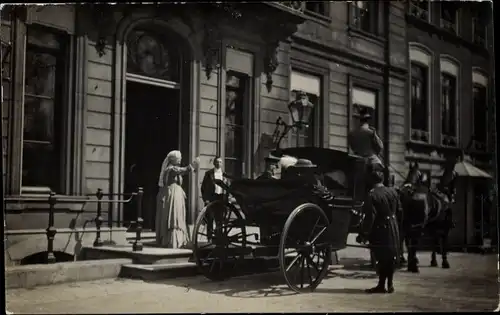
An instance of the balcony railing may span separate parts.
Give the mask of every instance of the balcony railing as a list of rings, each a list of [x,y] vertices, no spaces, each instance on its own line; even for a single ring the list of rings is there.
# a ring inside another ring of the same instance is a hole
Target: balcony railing
[[[412,129],[411,132],[411,141],[415,141],[428,143],[429,141],[429,134],[427,131],[415,129]]]
[[[304,1],[274,1],[271,3],[287,8],[285,9],[290,9],[294,11],[296,11],[302,13],[304,12],[306,6],[306,2]]]
[[[413,3],[410,3],[410,7],[409,10],[410,10],[409,14],[422,20],[427,21],[429,20],[429,11]]]

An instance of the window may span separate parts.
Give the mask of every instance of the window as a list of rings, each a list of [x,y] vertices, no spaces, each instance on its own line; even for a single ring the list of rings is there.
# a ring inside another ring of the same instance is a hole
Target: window
[[[320,1],[307,1],[306,0],[305,5],[306,12],[312,12],[320,15],[327,16],[329,15],[327,10],[328,6],[326,2]]]
[[[290,132],[291,146],[295,147],[314,146],[319,144],[320,140],[319,129],[320,109],[321,95],[320,97],[321,85],[321,78],[301,72],[292,71],[291,80],[291,92],[290,101],[295,100],[297,91],[302,91],[306,93],[310,102],[315,105],[310,115],[310,122],[308,128],[297,129],[295,128]]]
[[[411,131],[411,140],[427,142],[429,141],[429,122],[428,118],[429,114],[428,95],[428,84],[427,80],[428,76],[427,71],[428,71],[427,67],[415,63],[411,63]]]
[[[426,0],[411,0],[409,4],[409,14],[413,16],[428,22],[430,22],[430,1]]]
[[[474,85],[473,90],[474,121],[474,138],[477,144],[481,149],[485,149],[485,145],[487,141],[487,123],[488,119],[486,97],[486,87],[479,85]]]
[[[245,110],[248,94],[247,96],[248,76],[246,75],[231,71],[228,71],[226,78],[226,99],[225,122],[225,169],[227,173],[238,178],[244,176],[245,146],[245,128],[246,123],[244,117]]]
[[[410,44],[410,92],[410,108],[409,112],[410,120],[410,141],[416,141],[428,143],[432,142],[431,131],[432,133],[431,114],[431,103],[432,87],[431,83],[432,67],[432,54],[426,48],[416,44]]]
[[[351,24],[356,28],[362,31],[372,33],[377,33],[377,20],[376,18],[378,11],[376,6],[379,2],[363,1],[350,1],[351,15],[352,20]]]
[[[458,21],[457,16],[458,12],[458,8],[455,2],[451,1],[442,1],[441,3],[440,1],[441,7],[441,27],[453,33],[457,33],[458,31],[457,24],[458,26]]]
[[[151,77],[162,80],[180,82],[179,56],[177,51],[173,49],[167,49],[164,43],[169,42],[165,35],[162,36],[150,31],[138,30],[133,30],[129,35],[127,39],[127,72],[135,75]]]
[[[378,101],[377,98],[377,92],[372,90],[361,87],[353,87],[352,92],[353,117],[359,117],[360,113],[367,113],[371,115],[371,120],[369,121],[369,125],[377,128],[377,109],[376,111]]]
[[[22,187],[47,187],[58,193],[61,189],[63,160],[62,151],[63,124],[64,120],[62,108],[62,101],[65,72],[65,43],[55,34],[36,28],[28,28],[25,65],[24,116],[22,150],[23,154],[22,165]]]
[[[489,121],[487,98],[487,78],[483,75],[477,72],[473,72],[473,135],[474,145],[476,149],[481,150],[487,150],[488,134],[488,119]]]
[[[442,93],[441,94],[441,128],[443,137],[442,140],[442,144],[445,145],[453,146],[457,145],[457,128],[456,119],[457,111],[456,86],[457,78],[447,73],[442,73],[441,76]]]
[[[476,10],[476,11],[473,18],[472,19],[472,27],[473,43],[477,44],[477,45],[485,47],[486,46],[486,42],[487,28],[488,18],[486,15],[484,10]]]

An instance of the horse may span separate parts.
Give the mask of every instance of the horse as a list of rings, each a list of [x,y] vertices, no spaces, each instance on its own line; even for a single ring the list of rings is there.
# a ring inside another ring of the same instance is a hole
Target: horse
[[[450,230],[454,227],[452,219],[452,211],[451,207],[454,202],[455,186],[457,175],[454,169],[456,163],[456,159],[446,159],[443,173],[438,184],[434,190],[429,184],[430,179],[425,183],[423,172],[420,172],[418,163],[411,163],[408,175],[403,185],[399,189],[402,210],[399,217],[402,244],[404,242],[408,250],[408,271],[416,273],[419,273],[417,254],[418,243],[424,232],[426,232],[433,238],[431,260],[431,266],[437,266],[436,253],[441,247],[442,263],[442,268],[446,269],[450,267],[447,257],[448,243],[448,237]],[[404,257],[400,258],[404,261]]]

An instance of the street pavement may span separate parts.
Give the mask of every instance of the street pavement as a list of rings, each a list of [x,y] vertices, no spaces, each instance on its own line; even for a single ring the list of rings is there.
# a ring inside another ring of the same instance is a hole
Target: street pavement
[[[327,277],[313,293],[295,294],[287,288],[280,272],[238,277],[219,283],[211,282],[200,276],[196,277],[147,282],[137,280],[113,279],[56,285],[29,289],[13,289],[6,292],[7,309],[15,314],[30,313],[73,314],[110,313],[235,312],[314,312],[425,311],[492,311],[498,308],[499,297],[498,290],[497,255],[485,255],[458,253],[451,253],[449,257],[451,269],[433,268],[429,267],[430,253],[421,253],[419,257],[421,264],[421,274],[413,274],[402,270],[395,275],[395,286],[396,290],[393,294],[371,295],[364,293],[364,289],[374,286],[376,279],[375,273],[353,264],[357,261],[344,260],[346,267],[342,269],[332,269]]]

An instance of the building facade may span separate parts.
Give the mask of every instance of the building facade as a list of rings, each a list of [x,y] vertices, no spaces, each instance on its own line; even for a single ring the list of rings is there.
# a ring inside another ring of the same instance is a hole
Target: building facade
[[[474,246],[484,238],[496,239],[496,213],[493,201],[495,174],[494,153],[496,149],[495,130],[494,81],[494,67],[492,9],[491,4],[476,2],[457,2],[409,1],[407,8],[407,31],[410,75],[409,108],[407,115],[407,131],[412,157],[437,181],[442,171],[439,165],[441,160],[448,155],[457,155],[462,160],[490,173],[494,179],[474,178],[462,174],[458,181],[457,194],[457,201],[454,207],[454,219],[457,227],[451,232],[450,241],[452,245],[460,247]]]
[[[263,159],[274,146],[273,135],[278,117],[289,120],[287,106],[298,90],[304,91],[315,105],[310,128],[289,134],[282,146],[312,145],[348,151],[347,135],[360,108],[364,107],[372,112],[373,122],[385,144],[384,160],[399,184],[406,174],[408,161],[417,158],[427,160],[446,153],[439,134],[427,130],[429,145],[413,146],[411,121],[410,72],[415,53],[440,59],[441,54],[418,33],[433,37],[411,22],[409,5],[402,2],[351,1],[347,2],[276,2],[245,4],[199,5],[29,6],[2,11],[2,40],[11,43],[11,53],[4,64],[2,117],[3,123],[4,194],[14,201],[6,203],[7,255],[11,263],[22,263],[46,249],[47,205],[41,201],[51,190],[58,194],[55,249],[67,258],[77,253],[78,244],[88,245],[89,240],[74,234],[91,234],[95,208],[94,203],[85,203],[86,195],[95,193],[98,188],[113,194],[131,193],[141,186],[145,192],[143,205],[145,228],[153,228],[158,173],[163,159],[170,150],[180,149],[185,163],[200,155],[201,170],[186,179],[185,188],[188,198],[188,218],[192,223],[202,206],[199,189],[203,175],[217,155],[223,157],[226,171],[236,176],[255,177],[263,170]],[[465,71],[465,62],[470,63],[472,53],[456,56],[451,48],[446,61],[462,60],[461,75],[470,74],[471,78],[461,80],[462,87],[472,84],[473,67],[478,67],[479,79],[491,83],[488,71],[489,54],[478,55],[478,62]],[[136,219],[133,207],[110,204],[103,209],[113,221],[112,228]],[[460,146],[471,133],[463,120],[460,126]],[[466,116],[472,105],[468,99],[460,104],[460,114]],[[426,115],[439,118],[440,108],[432,107]],[[435,93],[428,103],[440,104],[439,94]],[[440,128],[440,120],[433,119],[432,128]],[[441,83],[432,78],[433,88]],[[430,162],[425,167],[437,170]]]

